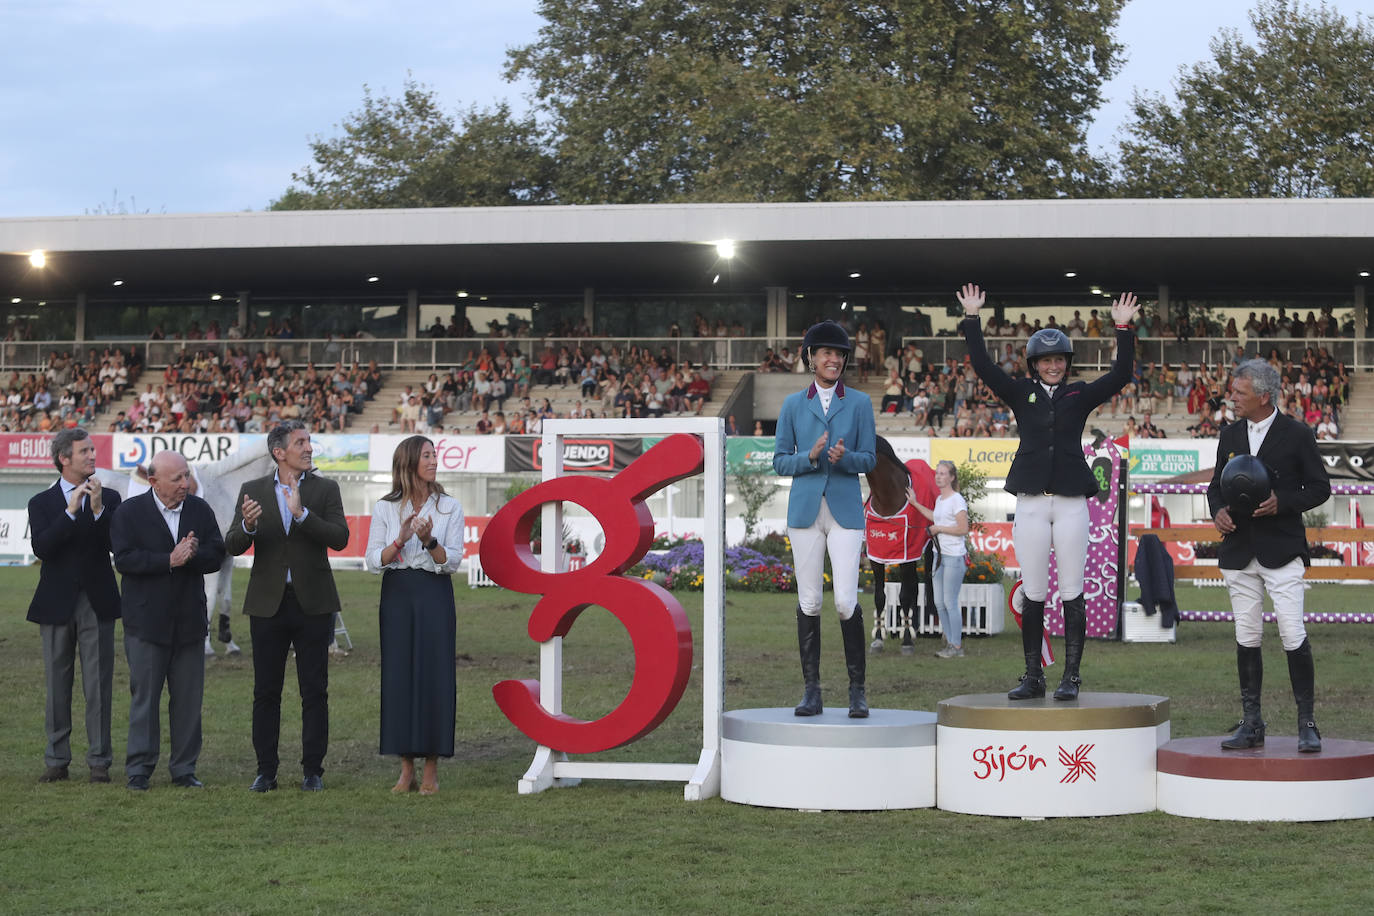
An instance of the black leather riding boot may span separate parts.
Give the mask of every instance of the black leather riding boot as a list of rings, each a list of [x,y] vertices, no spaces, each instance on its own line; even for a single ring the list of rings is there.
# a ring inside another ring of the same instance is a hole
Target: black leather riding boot
[[[1041,645],[1043,640],[1044,610],[1044,601],[1025,599],[1022,611],[1022,632],[1023,652],[1026,663],[1025,673],[1021,676],[1019,685],[1008,693],[1008,698],[1013,700],[1041,698],[1045,695],[1046,684],[1041,661]]]
[[[796,610],[800,658],[804,682],[804,696],[801,703],[793,710],[796,716],[818,716],[823,710],[819,678],[820,650],[820,618],[805,615],[799,605]]]
[[[1260,647],[1247,647],[1237,644],[1237,665],[1243,712],[1243,719],[1236,727],[1232,735],[1221,743],[1222,749],[1241,749],[1262,746],[1265,740],[1266,724],[1261,717],[1261,693],[1263,674],[1262,653]]]
[[[1065,600],[1063,604],[1063,612],[1065,631],[1065,667],[1060,684],[1053,695],[1054,699],[1064,701],[1077,699],[1081,682],[1079,674],[1086,633],[1086,614],[1084,597],[1080,595],[1076,598]]]
[[[1314,719],[1314,663],[1309,639],[1305,639],[1299,648],[1286,652],[1293,693],[1298,709],[1298,751],[1308,753],[1321,752],[1321,738]]]
[[[849,682],[849,718],[867,718],[869,714],[865,691],[866,659],[862,613],[860,608],[856,607],[851,617],[840,622]]]

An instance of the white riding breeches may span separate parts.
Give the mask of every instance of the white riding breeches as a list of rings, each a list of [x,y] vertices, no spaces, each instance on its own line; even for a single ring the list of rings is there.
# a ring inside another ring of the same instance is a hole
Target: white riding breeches
[[[1060,599],[1076,598],[1083,594],[1084,570],[1087,556],[1090,520],[1086,497],[1078,496],[1021,494],[1017,497],[1013,533],[1013,542],[1021,572],[1025,597],[1039,602],[1048,598],[1050,552],[1053,547],[1057,568]]]
[[[1234,618],[1237,643],[1248,648],[1260,648],[1263,628],[1263,599],[1266,591],[1270,594],[1283,647],[1286,651],[1298,649],[1306,638],[1303,616],[1306,585],[1303,578],[1305,567],[1301,558],[1295,558],[1282,567],[1266,568],[1253,559],[1242,570],[1222,569],[1222,574],[1229,592]]]
[[[818,616],[822,607],[824,561],[828,552],[833,576],[832,585],[836,610],[842,620],[850,619],[858,605],[858,576],[860,556],[864,538],[864,529],[845,528],[834,519],[823,496],[816,520],[807,528],[787,528],[792,548],[800,609],[808,616]]]

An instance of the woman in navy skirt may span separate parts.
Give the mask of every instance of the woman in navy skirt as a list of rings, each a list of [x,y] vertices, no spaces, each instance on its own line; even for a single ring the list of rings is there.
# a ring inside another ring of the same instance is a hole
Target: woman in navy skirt
[[[393,489],[374,506],[365,561],[368,571],[383,574],[379,615],[381,654],[381,709],[380,754],[401,756],[402,770],[393,792],[419,791],[423,795],[437,794],[437,757],[453,757],[456,708],[456,621],[451,576],[463,557],[464,515],[460,504],[436,481],[438,461],[434,444],[424,436],[411,436],[401,442],[393,457]],[[423,778],[416,782],[415,758],[424,757]]]

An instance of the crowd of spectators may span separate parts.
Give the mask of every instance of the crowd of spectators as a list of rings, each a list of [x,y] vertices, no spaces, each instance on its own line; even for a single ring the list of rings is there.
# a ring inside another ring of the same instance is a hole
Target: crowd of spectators
[[[228,347],[223,358],[214,348],[184,349],[162,371],[162,384],[147,383],[127,412],[121,411],[109,425],[110,432],[266,433],[283,420],[298,419],[315,433],[343,432],[349,422],[383,386],[383,375],[374,362],[365,367],[355,362],[350,369],[337,362],[331,369],[319,370],[311,363],[301,370],[286,366],[277,350],[259,350],[251,357],[246,347]]]
[[[65,427],[92,427],[101,413],[138,379],[141,366],[137,350],[124,351],[108,348],[99,353],[92,347],[83,361],[66,351],[51,351],[43,372],[21,373],[13,370],[6,379],[4,412],[0,419],[0,432],[53,432]]]
[[[585,346],[579,343],[544,347],[534,357],[524,355],[516,345],[498,344],[469,352],[463,361],[442,376],[435,372],[418,388],[407,384],[398,394],[390,422],[404,432],[425,432],[463,426],[460,415],[476,416],[475,431],[481,434],[538,434],[545,418],[560,417],[576,419],[657,417],[700,414],[710,397],[713,374],[708,368],[677,363],[665,345],[656,356],[647,347]],[[573,404],[559,413],[547,397],[537,397],[539,388],[577,393]]]
[[[1234,418],[1227,397],[1231,370],[1247,357],[1243,345],[1238,345],[1228,365],[1192,367],[1189,363],[1167,364],[1137,361],[1131,382],[1097,413],[1102,426],[1104,413],[1114,426],[1118,418],[1125,417],[1120,432],[1141,438],[1189,437],[1212,438]],[[887,373],[879,408],[882,413],[909,415],[915,428],[930,436],[975,437],[1015,436],[1012,413],[979,381],[966,356],[961,362],[952,358],[937,366],[926,362],[921,348],[908,344],[901,352],[889,355],[885,362]],[[1340,438],[1340,410],[1349,398],[1350,382],[1346,366],[1332,357],[1326,347],[1307,347],[1300,361],[1286,359],[1273,347],[1266,358],[1284,380],[1279,409],[1311,427],[1319,439]],[[1000,344],[997,363],[1015,378],[1025,374],[1024,341]],[[1160,425],[1162,416],[1180,424],[1170,431]]]

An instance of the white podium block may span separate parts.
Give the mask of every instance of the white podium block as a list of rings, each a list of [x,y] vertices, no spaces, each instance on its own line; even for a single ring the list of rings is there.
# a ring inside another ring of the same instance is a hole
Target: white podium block
[[[1224,735],[1172,740],[1158,750],[1158,803],[1161,810],[1178,816],[1237,821],[1318,821],[1374,817],[1374,743],[1324,738],[1321,753],[1299,754],[1295,737],[1269,737],[1262,747],[1230,751],[1219,748]]]
[[[944,810],[975,814],[1028,817],[1097,816],[1145,812],[1156,809],[1156,751],[1169,737],[1168,699],[1160,696],[1084,692],[1077,701],[1061,702],[1049,698],[1021,701],[1008,700],[1004,694],[965,695],[942,701],[938,707],[938,759],[937,806]]]
[[[935,804],[936,716],[930,712],[873,708],[868,719],[849,719],[846,707],[834,707],[815,717],[796,717],[790,707],[734,710],[723,713],[721,797],[728,801],[757,806],[825,810],[874,810],[931,807]]]

